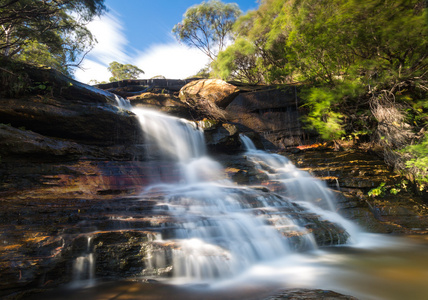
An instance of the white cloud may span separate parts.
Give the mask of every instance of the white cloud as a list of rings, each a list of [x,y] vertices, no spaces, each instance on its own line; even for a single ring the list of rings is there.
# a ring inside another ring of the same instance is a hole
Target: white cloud
[[[126,51],[128,42],[123,32],[124,29],[122,24],[114,12],[110,12],[98,18],[88,24],[87,27],[95,37],[97,41],[96,45],[83,61],[81,65],[82,69],[77,69],[74,74],[76,79],[87,84],[92,78],[98,81],[107,81],[111,75],[107,70],[108,64],[113,61],[117,61],[123,63],[127,63],[131,60]]]
[[[150,78],[157,75],[161,75],[171,79],[182,79],[194,75],[208,63],[209,61],[208,57],[199,50],[182,45],[176,42],[172,42],[168,44],[159,44],[151,46],[149,49],[139,55],[132,63],[136,65],[145,72],[144,78]]]
[[[89,83],[90,80],[96,80],[99,82],[106,81],[108,82],[111,75],[109,71],[108,73],[107,66],[108,65],[101,64],[92,60],[88,59],[86,59],[82,62],[81,67],[83,69],[77,69],[74,74],[75,78],[79,81],[85,83]]]
[[[118,18],[112,13],[108,13],[99,18],[97,18],[87,25],[88,28],[95,37],[98,42],[93,50],[89,54],[88,58],[108,65],[111,61],[117,61],[122,63],[128,61],[129,57],[126,53],[126,48],[128,41],[123,32],[124,29],[122,24]]]
[[[121,63],[129,63],[137,66],[146,72],[139,77],[143,78],[150,78],[160,74],[171,79],[182,79],[194,75],[207,64],[209,60],[206,55],[199,50],[182,45],[175,41],[165,44],[159,44],[151,45],[148,49],[136,54],[132,57],[127,53],[128,41],[125,35],[123,26],[119,19],[112,13],[108,13],[88,24],[88,28],[96,38],[98,42],[94,48],[81,63],[82,70],[78,69],[74,73],[76,80],[86,83],[93,79],[100,81],[107,81],[111,75],[107,70],[108,64],[113,61],[117,61]]]

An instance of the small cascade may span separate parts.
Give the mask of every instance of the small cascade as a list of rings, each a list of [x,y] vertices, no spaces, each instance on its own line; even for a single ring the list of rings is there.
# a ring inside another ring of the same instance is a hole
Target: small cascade
[[[131,105],[129,100],[125,99],[124,98],[119,96],[115,94],[112,94],[114,97],[116,103],[119,108],[123,109],[130,110],[132,109],[132,105]]]
[[[174,275],[188,279],[199,279],[222,278],[235,275],[255,263],[282,256],[291,252],[291,247],[287,240],[282,237],[281,232],[275,226],[292,229],[296,231],[302,230],[292,218],[273,208],[294,209],[287,202],[283,202],[281,198],[266,195],[250,189],[218,184],[214,182],[202,182],[169,189],[164,202],[158,203],[162,210],[167,207],[168,212],[175,217],[177,226],[172,240],[179,245],[173,253]],[[304,247],[312,247],[311,243]]]
[[[284,192],[288,198],[289,197],[295,201],[300,201],[309,202],[323,209],[334,211],[335,209],[334,197],[323,182],[313,177],[308,173],[297,168],[286,158],[280,155],[268,153],[262,150],[257,150],[251,140],[243,134],[240,135],[241,140],[246,147],[246,154],[247,159],[254,163],[257,169],[266,174],[271,181],[281,183],[284,188]]]
[[[188,163],[193,159],[202,157],[205,153],[205,145],[202,131],[196,129],[196,124],[188,121],[184,119],[180,119],[169,116],[156,111],[136,108],[132,110],[138,117],[142,127],[146,135],[147,142],[149,145],[149,155],[155,155],[164,160],[171,160],[183,163]]]
[[[325,219],[341,225],[351,235],[351,239],[356,239],[359,231],[356,225],[336,213],[336,208],[334,195],[327,187],[325,183],[313,177],[307,172],[298,169],[286,158],[280,155],[268,153],[262,150],[257,150],[253,142],[245,135],[241,134],[240,138],[246,149],[246,154],[247,159],[254,163],[257,169],[265,173],[271,181],[280,183],[283,187],[282,192],[283,194],[302,206]]]
[[[74,287],[91,286],[95,283],[95,259],[94,254],[92,251],[92,240],[89,235],[87,238],[87,246],[83,254],[75,259],[73,266],[73,280],[71,285]]]

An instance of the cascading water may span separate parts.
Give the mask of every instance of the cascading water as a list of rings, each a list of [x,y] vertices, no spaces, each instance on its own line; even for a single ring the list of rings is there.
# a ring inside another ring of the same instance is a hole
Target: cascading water
[[[271,181],[280,183],[283,187],[283,193],[295,202],[322,217],[328,220],[341,225],[350,235],[351,239],[356,239],[358,235],[359,231],[356,225],[344,218],[335,212],[336,209],[334,196],[330,190],[326,188],[325,183],[313,177],[308,173],[297,168],[285,157],[277,154],[272,154],[261,150],[257,150],[253,142],[246,136],[241,133],[240,138],[246,149],[246,154],[247,159],[254,163],[257,169],[266,174]]]
[[[235,274],[245,266],[255,261],[283,254],[288,251],[286,243],[275,229],[265,224],[262,219],[254,217],[246,211],[252,208],[244,205],[240,195],[230,192],[235,188],[232,183],[223,179],[221,166],[206,156],[205,146],[202,132],[195,128],[193,124],[187,121],[144,110],[136,109],[132,111],[139,116],[143,130],[149,138],[150,142],[154,144],[156,153],[161,154],[163,159],[175,159],[180,168],[181,180],[178,184],[163,186],[164,202],[158,203],[158,209],[166,210],[177,220],[174,235],[170,240],[177,244],[173,252],[174,275],[181,277],[202,279],[220,277]]]
[[[180,178],[177,184],[166,184],[159,182],[146,190],[144,193],[161,192],[163,200],[158,202],[157,209],[167,212],[175,219],[175,230],[168,236],[167,243],[174,244],[172,252],[174,277],[188,279],[202,279],[223,278],[235,275],[257,263],[281,257],[292,252],[293,247],[290,243],[290,236],[299,239],[299,249],[312,249],[316,247],[313,236],[305,226],[305,220],[296,216],[303,208],[283,197],[247,187],[240,187],[225,179],[221,166],[206,156],[203,132],[197,129],[193,123],[148,110],[134,109],[132,111],[138,116],[149,145],[149,156],[176,162],[180,172]],[[283,169],[289,162],[282,156],[269,154],[253,149],[249,140],[243,137],[244,143],[250,144],[247,155],[256,163],[256,158],[264,158],[257,162],[261,169]],[[314,194],[307,194],[307,187],[297,186],[290,197],[308,201]],[[269,173],[273,180],[291,180],[295,177],[283,178],[285,171]],[[325,193],[321,186],[316,192]]]
[[[73,264],[73,279],[72,286],[77,287],[87,286],[91,286],[94,284],[95,272],[94,254],[91,248],[92,248],[91,237],[87,236],[87,245],[84,253],[80,256],[76,258]]]

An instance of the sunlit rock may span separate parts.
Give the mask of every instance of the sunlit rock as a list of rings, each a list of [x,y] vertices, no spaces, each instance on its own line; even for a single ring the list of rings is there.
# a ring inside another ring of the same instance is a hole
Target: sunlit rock
[[[187,84],[180,90],[179,96],[181,101],[191,104],[192,106],[197,105],[199,101],[207,101],[212,103],[221,108],[224,108],[232,102],[234,98],[238,95],[239,89],[235,86],[221,80],[217,79],[202,79],[200,80],[194,81]]]

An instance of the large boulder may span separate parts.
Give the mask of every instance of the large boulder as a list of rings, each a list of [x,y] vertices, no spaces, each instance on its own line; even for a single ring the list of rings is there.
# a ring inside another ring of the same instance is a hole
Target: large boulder
[[[212,119],[226,121],[226,116],[223,109],[232,102],[234,98],[238,95],[239,89],[235,86],[218,79],[203,79],[201,80],[193,81],[185,85],[180,91],[179,96],[180,100],[199,112],[200,116]]]
[[[202,99],[206,100],[216,105],[221,108],[227,107],[239,93],[239,89],[237,87],[219,79],[203,79],[194,81],[187,84],[180,90],[179,97],[183,102],[196,103]]]

